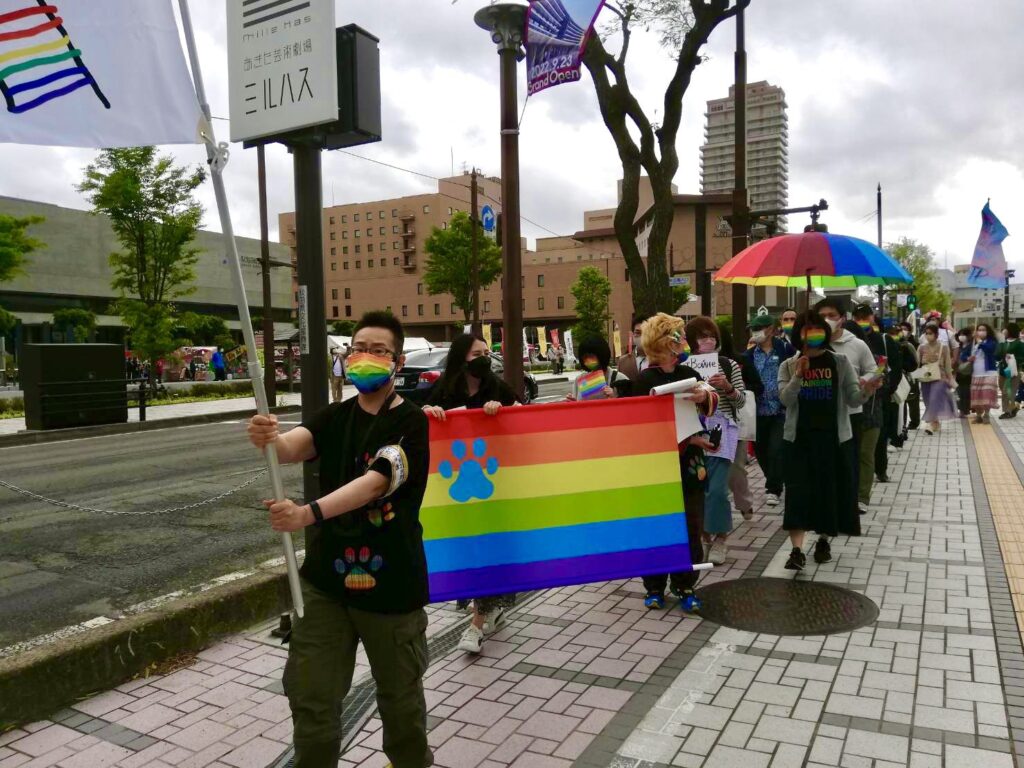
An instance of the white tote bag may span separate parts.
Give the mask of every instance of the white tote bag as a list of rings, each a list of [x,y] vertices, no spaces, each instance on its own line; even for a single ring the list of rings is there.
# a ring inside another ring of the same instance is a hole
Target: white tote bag
[[[893,395],[893,401],[899,404],[906,402],[911,390],[911,386],[908,379],[904,376],[901,376],[899,383]]]
[[[739,434],[739,440],[744,441],[751,441],[756,440],[756,419],[757,415],[756,404],[756,396],[751,392],[747,390],[744,405],[738,412]]]

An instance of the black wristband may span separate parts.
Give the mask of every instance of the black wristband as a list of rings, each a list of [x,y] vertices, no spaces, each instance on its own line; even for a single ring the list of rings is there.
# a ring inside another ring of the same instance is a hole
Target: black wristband
[[[315,500],[308,502],[314,517],[314,525],[320,525],[325,521],[319,503]]]

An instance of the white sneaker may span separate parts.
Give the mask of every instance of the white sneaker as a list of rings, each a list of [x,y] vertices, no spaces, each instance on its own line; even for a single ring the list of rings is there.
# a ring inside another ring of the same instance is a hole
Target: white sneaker
[[[708,561],[715,565],[721,565],[725,562],[728,552],[728,546],[726,542],[717,538],[711,544],[708,555]]]
[[[504,608],[498,608],[484,615],[484,620],[483,633],[485,637],[492,635],[504,626],[507,622]]]
[[[779,494],[772,493],[768,493],[766,502],[768,507],[775,507],[779,505],[781,500]]]
[[[482,630],[471,623],[467,628],[462,636],[458,645],[459,649],[465,652],[475,654],[479,654],[481,650],[484,637],[484,633]]]

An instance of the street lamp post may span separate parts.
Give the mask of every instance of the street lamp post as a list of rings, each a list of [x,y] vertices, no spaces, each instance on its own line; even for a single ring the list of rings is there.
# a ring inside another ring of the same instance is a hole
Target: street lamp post
[[[749,211],[748,192],[746,188],[746,144],[747,140],[746,115],[747,65],[746,61],[744,4],[739,2],[736,15],[736,46],[734,62],[735,75],[734,94],[735,133],[734,144],[734,158],[735,162],[733,200],[733,223],[732,255],[737,255],[747,247],[749,230]],[[732,331],[736,350],[745,349],[748,336],[746,328],[748,320],[747,315],[748,289],[745,284],[736,283],[732,287]]]
[[[527,6],[515,3],[497,3],[481,9],[473,17],[477,25],[491,34],[491,39],[497,46],[500,59],[501,131],[502,240],[504,281],[503,294],[504,377],[507,383],[522,397],[523,393],[522,333],[523,325],[520,217],[519,144],[517,85],[517,64],[525,55],[522,48]]]

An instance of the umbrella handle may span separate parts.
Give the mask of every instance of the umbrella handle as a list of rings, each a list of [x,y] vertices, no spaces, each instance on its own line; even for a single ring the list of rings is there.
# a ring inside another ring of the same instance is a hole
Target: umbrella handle
[[[812,270],[813,269],[809,268],[805,270],[806,272],[807,289],[806,298],[806,304],[805,308],[808,312],[810,309],[810,300],[812,288],[811,275]]]

